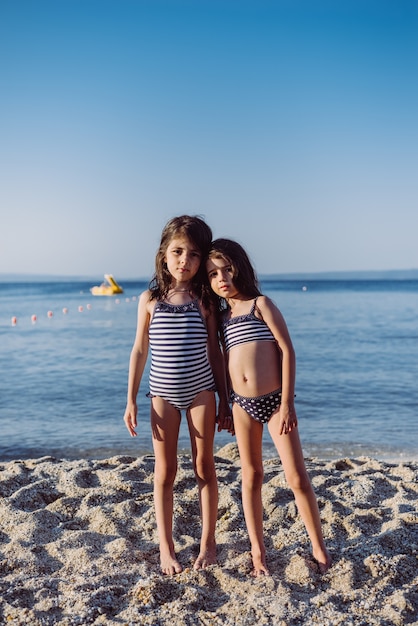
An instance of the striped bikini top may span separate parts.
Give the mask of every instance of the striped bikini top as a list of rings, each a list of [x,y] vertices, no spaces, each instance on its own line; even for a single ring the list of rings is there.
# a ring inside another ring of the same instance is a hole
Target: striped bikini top
[[[267,324],[255,315],[255,311],[257,298],[256,298],[249,314],[242,315],[223,321],[222,328],[225,343],[225,347],[227,351],[236,346],[244,343],[256,341],[276,341],[274,336]]]

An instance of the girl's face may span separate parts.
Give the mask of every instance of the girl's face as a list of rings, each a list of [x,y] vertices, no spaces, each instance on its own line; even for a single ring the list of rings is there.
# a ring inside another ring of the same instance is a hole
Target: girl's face
[[[221,258],[209,258],[206,264],[206,267],[210,285],[215,294],[226,299],[234,297],[238,294],[237,290],[234,285],[233,276],[234,273],[232,265],[225,259]]]
[[[165,256],[165,260],[167,267],[175,282],[180,283],[191,281],[197,273],[199,269],[202,257],[201,252],[191,240],[186,237],[180,236],[177,238],[173,238],[167,248]]]

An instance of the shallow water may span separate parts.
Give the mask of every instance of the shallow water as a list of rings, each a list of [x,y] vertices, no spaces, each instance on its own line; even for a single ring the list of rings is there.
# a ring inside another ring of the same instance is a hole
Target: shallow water
[[[129,437],[122,420],[125,405],[129,356],[135,332],[137,296],[146,287],[145,283],[124,282],[125,293],[118,298],[94,297],[89,293],[90,282],[56,282],[0,283],[0,362],[2,374],[0,388],[0,460],[45,456],[102,458],[117,454],[141,455],[152,450],[149,422],[149,401],[146,397],[148,366],[139,393],[139,426],[136,440]],[[394,460],[418,458],[418,281],[287,281],[263,280],[263,291],[275,301],[286,318],[297,354],[296,406],[302,443],[306,455],[329,458],[365,455]],[[183,419],[178,449],[189,450],[188,430]],[[217,448],[233,440],[227,433],[217,433],[215,441]],[[266,457],[274,454],[266,432],[264,449]],[[32,315],[38,316],[35,324],[31,320]]]

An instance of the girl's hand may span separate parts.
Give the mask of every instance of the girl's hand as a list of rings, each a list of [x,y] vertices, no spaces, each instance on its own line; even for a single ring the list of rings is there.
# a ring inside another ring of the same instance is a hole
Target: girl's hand
[[[296,428],[298,423],[295,409],[293,405],[285,404],[281,403],[279,413],[280,418],[279,431],[280,434],[287,434]]]
[[[233,437],[235,434],[235,432],[233,419],[232,415],[228,415],[223,418],[222,423],[218,418],[218,433],[222,430],[227,430]]]
[[[129,432],[132,437],[136,437],[137,435],[135,429],[137,426],[137,404],[128,404],[125,411],[124,418],[123,418],[126,426]]]
[[[231,410],[228,403],[224,402],[219,402],[218,413],[216,420],[218,424],[218,432],[226,430],[232,435],[236,434],[235,433],[232,415]]]

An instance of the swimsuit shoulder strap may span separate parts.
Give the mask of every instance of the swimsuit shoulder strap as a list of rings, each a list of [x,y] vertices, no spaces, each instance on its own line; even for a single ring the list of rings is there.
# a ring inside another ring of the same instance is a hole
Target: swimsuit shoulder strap
[[[260,309],[257,305],[257,302],[258,296],[257,296],[254,301],[253,306],[251,310],[251,314],[257,319],[262,322],[265,323],[262,313]],[[257,316],[255,313],[256,311],[258,314]]]

